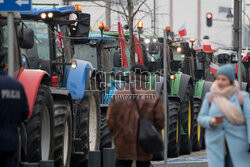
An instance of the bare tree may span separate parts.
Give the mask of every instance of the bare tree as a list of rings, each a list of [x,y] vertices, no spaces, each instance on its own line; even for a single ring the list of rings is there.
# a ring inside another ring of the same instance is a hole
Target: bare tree
[[[150,15],[150,11],[148,12],[144,10],[143,12],[141,9],[141,7],[145,4],[147,0],[137,0],[137,5],[134,4],[135,0],[112,0],[111,2],[113,5],[118,5],[121,7],[121,11],[113,8],[111,7],[108,9],[111,11],[119,14],[123,16],[125,19],[129,28],[129,39],[128,44],[130,55],[130,67],[132,67],[135,63],[135,53],[134,34],[134,22],[136,15],[140,12]],[[91,2],[101,7],[103,7],[107,8],[107,5],[103,5],[97,2],[93,1]],[[111,0],[104,0],[102,1],[110,3],[110,1]],[[136,10],[135,8],[136,5]]]

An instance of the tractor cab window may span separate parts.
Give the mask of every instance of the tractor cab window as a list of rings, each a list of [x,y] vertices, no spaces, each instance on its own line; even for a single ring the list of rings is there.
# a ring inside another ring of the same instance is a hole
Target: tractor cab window
[[[75,46],[74,44],[74,49],[75,53],[74,54],[73,59],[78,59],[90,62],[95,69],[98,69],[97,60],[97,52],[96,47],[92,46],[89,44],[76,44]]]
[[[27,57],[28,65],[29,63],[29,68],[34,69],[40,69],[50,72],[49,68],[50,66],[49,42],[48,35],[48,29],[47,25],[43,22],[33,21],[24,21],[25,25],[30,28],[34,31],[34,38],[35,36],[34,44],[33,48],[28,50],[24,49],[22,49],[22,54],[23,54]]]

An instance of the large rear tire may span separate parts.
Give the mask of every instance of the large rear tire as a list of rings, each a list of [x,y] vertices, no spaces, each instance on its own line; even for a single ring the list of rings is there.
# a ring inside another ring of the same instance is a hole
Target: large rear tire
[[[26,122],[27,140],[28,145],[27,146],[27,158],[28,162],[38,162],[41,160],[49,160],[53,159],[54,145],[53,137],[54,135],[54,119],[53,106],[53,102],[50,90],[47,85],[40,85],[40,86],[38,90],[36,99],[32,115],[31,116]]]
[[[184,132],[185,133],[181,134],[181,149],[180,147],[181,154],[189,154],[192,152],[193,136],[193,121],[194,123],[193,118],[194,117],[193,110],[193,87],[191,83],[189,83],[187,87],[183,102],[181,104],[181,124]]]
[[[195,100],[194,103],[194,128],[193,145],[193,151],[200,151],[202,149],[203,141],[203,137],[204,137],[203,133],[203,129],[198,123],[198,117],[201,106],[201,101]]]
[[[71,109],[70,105],[68,101],[55,101],[54,104],[55,130],[54,141],[55,147],[54,154],[55,166],[58,167],[69,167],[70,163],[71,154],[72,140],[72,122]]]
[[[101,132],[100,145],[100,149],[109,148],[113,147],[112,146],[112,137],[108,128],[106,117],[106,115],[103,111],[101,114]]]
[[[75,146],[74,147],[75,153],[73,153],[71,160],[71,167],[86,166],[88,161],[88,152],[90,151],[99,150],[100,142],[100,104],[99,91],[92,91],[86,90],[84,98],[81,101],[80,112],[79,114],[80,122],[76,127],[76,137],[80,140],[75,142]]]
[[[169,138],[168,147],[168,156],[171,157],[178,157],[180,152],[180,147],[181,141],[180,143],[181,137],[180,129],[181,125],[179,119],[180,121],[180,103],[179,101],[169,100],[169,129],[168,140]]]

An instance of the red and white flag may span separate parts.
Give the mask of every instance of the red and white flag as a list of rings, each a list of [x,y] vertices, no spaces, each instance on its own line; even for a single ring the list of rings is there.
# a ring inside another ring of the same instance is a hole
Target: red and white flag
[[[135,52],[138,56],[138,60],[137,64],[139,64],[143,66],[144,66],[143,60],[142,51],[139,39],[135,36],[134,36],[135,50]]]
[[[209,40],[205,39],[203,41],[203,49],[205,52],[209,52],[213,51],[211,47],[211,44]]]
[[[219,66],[211,62],[210,67],[210,73],[211,73],[215,75],[216,75],[217,72],[219,68]]]
[[[126,43],[122,40],[126,40],[125,39],[123,28],[121,23],[119,21],[118,24],[118,34],[120,39],[119,41],[121,50],[122,64],[126,69],[128,66],[128,64],[126,54]]]
[[[244,62],[248,60],[248,55],[249,57],[248,50],[248,46],[244,52],[243,59],[242,57],[242,62]]]
[[[57,45],[61,48],[64,48],[63,37],[63,35],[60,29],[60,27],[58,24],[58,32],[56,36],[57,36],[56,41]]]
[[[187,35],[186,29],[186,25],[184,23],[179,29],[178,31],[180,36],[182,37]]]

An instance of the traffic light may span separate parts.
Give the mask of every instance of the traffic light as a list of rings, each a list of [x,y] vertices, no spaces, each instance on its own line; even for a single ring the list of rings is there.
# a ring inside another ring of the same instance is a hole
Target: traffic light
[[[211,14],[210,12],[206,14],[206,22],[208,27],[211,27],[212,25],[213,17],[212,12]]]

